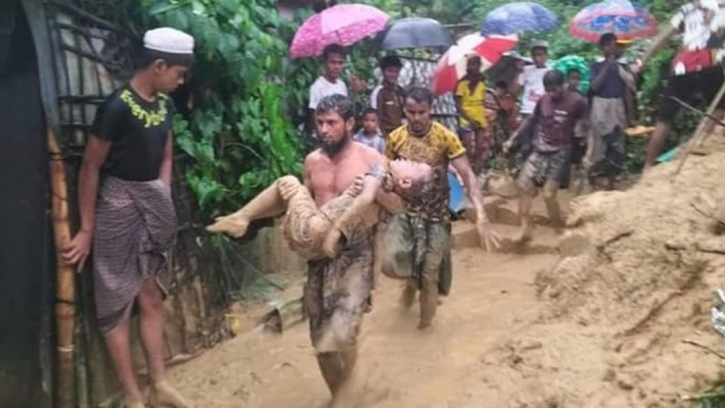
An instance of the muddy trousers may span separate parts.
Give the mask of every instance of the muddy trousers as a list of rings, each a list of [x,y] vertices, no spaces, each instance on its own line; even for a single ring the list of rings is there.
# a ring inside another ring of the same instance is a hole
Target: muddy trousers
[[[409,215],[396,216],[397,230],[393,231],[398,237],[398,241],[395,247],[407,251],[397,251],[397,268],[411,269],[412,273],[403,292],[403,303],[411,306],[415,296],[416,290],[420,290],[420,296],[421,328],[429,326],[436,313],[439,294],[447,295],[451,286],[450,241],[451,228],[449,222],[432,221]]]

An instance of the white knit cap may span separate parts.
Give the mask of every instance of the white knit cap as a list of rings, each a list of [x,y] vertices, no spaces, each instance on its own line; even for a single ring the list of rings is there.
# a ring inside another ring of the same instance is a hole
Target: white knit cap
[[[144,36],[144,47],[147,49],[170,54],[193,54],[194,46],[194,41],[193,37],[181,31],[167,27],[153,29],[146,32]]]

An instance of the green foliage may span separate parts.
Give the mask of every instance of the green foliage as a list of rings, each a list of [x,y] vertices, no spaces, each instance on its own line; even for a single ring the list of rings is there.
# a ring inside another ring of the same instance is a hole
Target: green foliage
[[[188,117],[177,116],[174,128],[178,147],[190,157],[186,175],[188,184],[196,195],[201,209],[210,216],[235,210],[260,190],[282,174],[300,174],[302,161],[301,134],[295,124],[303,121],[308,87],[315,73],[309,63],[292,63],[287,60],[288,46],[298,24],[281,20],[274,0],[139,0],[142,6],[141,14],[142,28],[164,25],[186,31],[195,38],[197,62],[193,68],[192,91],[193,109]]]

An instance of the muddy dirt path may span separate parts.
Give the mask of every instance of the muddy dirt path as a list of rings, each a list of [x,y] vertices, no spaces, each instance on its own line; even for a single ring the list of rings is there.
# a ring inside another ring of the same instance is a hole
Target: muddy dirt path
[[[497,398],[510,398],[510,392],[500,393],[501,388],[517,388],[505,378],[495,380],[495,370],[486,362],[488,354],[501,350],[516,333],[526,329],[534,320],[541,305],[536,299],[533,284],[536,272],[555,263],[558,256],[548,254],[536,255],[487,254],[478,249],[462,249],[454,253],[454,282],[452,294],[443,300],[433,330],[424,333],[417,330],[417,308],[403,314],[397,303],[400,290],[399,282],[381,276],[375,296],[373,312],[366,316],[360,341],[360,354],[355,381],[356,396],[350,400],[349,407],[410,408],[508,406],[508,402]],[[330,398],[318,370],[308,338],[307,324],[302,323],[279,335],[253,330],[242,334],[208,352],[196,360],[171,370],[172,381],[200,408],[230,407],[291,408],[324,407]],[[301,291],[298,284],[289,291]]]

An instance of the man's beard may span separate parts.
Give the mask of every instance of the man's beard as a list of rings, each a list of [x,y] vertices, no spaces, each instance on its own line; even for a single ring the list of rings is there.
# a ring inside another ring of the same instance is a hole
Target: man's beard
[[[340,141],[333,143],[329,143],[321,140],[321,149],[330,157],[334,157],[349,143],[350,139],[346,134]]]

